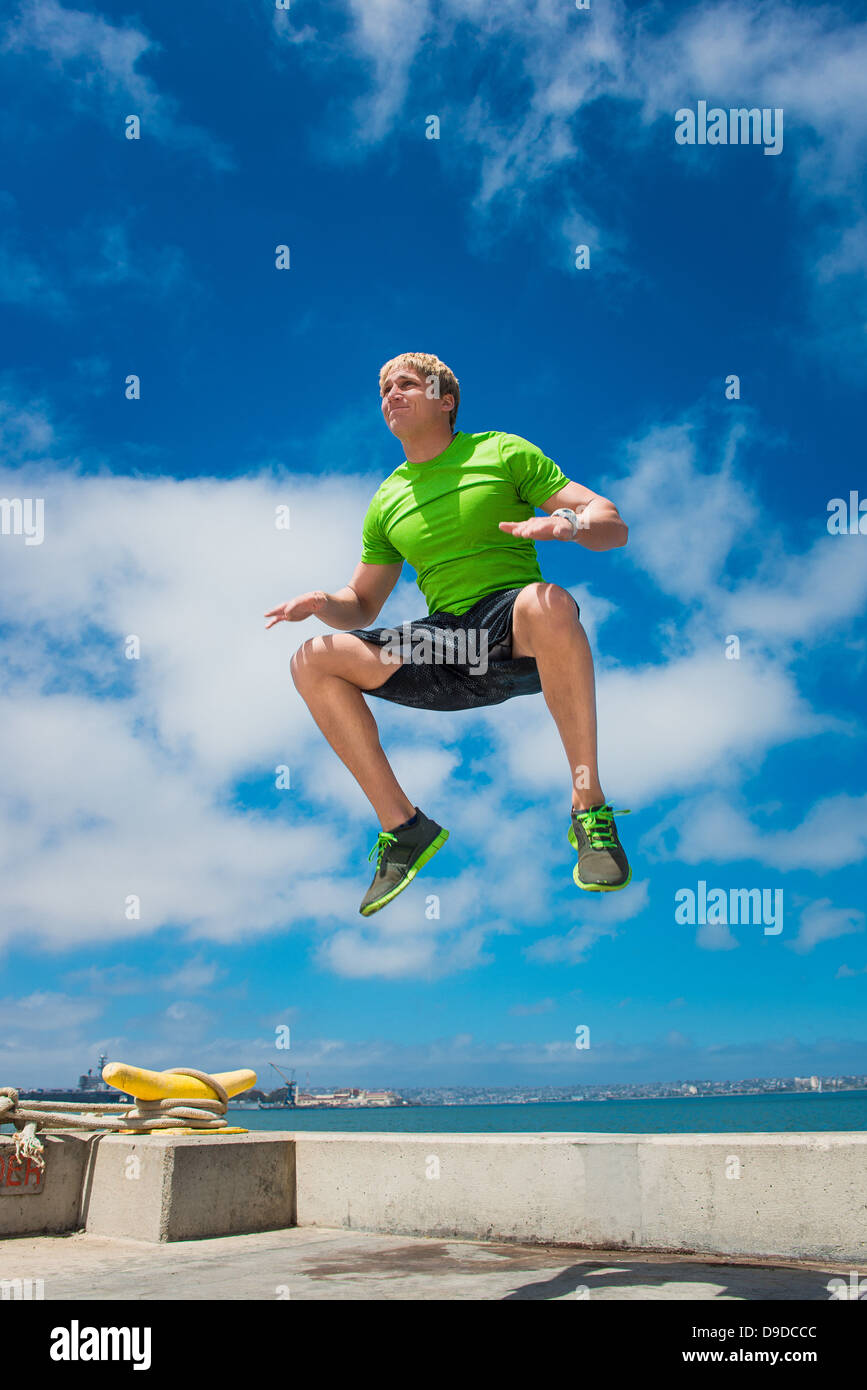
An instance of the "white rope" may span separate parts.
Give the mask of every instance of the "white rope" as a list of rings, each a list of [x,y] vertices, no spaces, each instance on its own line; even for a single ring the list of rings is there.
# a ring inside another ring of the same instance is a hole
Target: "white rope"
[[[16,1159],[29,1156],[37,1166],[44,1167],[43,1146],[36,1134],[36,1130],[75,1129],[114,1131],[129,1129],[145,1132],[182,1126],[205,1131],[227,1129],[226,1115],[229,1096],[222,1084],[212,1075],[194,1068],[176,1067],[168,1069],[169,1074],[186,1075],[199,1079],[213,1089],[216,1099],[168,1099],[149,1101],[85,1104],[70,1102],[20,1100],[16,1088],[0,1088],[0,1124],[11,1123],[16,1127],[15,1141]]]

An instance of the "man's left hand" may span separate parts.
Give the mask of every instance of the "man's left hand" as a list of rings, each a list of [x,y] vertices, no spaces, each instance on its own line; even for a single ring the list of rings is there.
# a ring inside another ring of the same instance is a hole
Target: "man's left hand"
[[[520,522],[499,522],[499,529],[520,538],[535,540],[555,539],[568,541],[573,539],[571,525],[565,517],[534,517]]]

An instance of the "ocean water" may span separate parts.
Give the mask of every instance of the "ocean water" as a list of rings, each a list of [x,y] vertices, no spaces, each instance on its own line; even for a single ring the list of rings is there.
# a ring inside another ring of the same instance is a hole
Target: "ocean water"
[[[540,1103],[311,1110],[229,1110],[230,1123],[252,1130],[305,1130],[394,1133],[436,1132],[441,1133],[718,1133],[867,1131],[867,1090],[833,1093],[779,1093],[763,1095]]]

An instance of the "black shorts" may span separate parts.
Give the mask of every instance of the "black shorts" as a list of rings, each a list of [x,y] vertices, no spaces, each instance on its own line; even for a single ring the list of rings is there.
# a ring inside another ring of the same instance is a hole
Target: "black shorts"
[[[541,693],[542,688],[534,657],[512,658],[512,616],[515,601],[523,586],[487,594],[461,616],[443,610],[395,628],[354,629],[352,635],[401,653],[403,662],[381,686],[363,693],[404,705],[433,710],[453,711],[498,704],[518,695]]]

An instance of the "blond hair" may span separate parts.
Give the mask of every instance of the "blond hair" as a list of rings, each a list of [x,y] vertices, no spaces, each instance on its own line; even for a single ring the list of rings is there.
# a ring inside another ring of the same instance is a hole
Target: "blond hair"
[[[427,377],[437,378],[439,396],[450,394],[454,396],[454,406],[449,415],[450,428],[454,430],[458,407],[460,400],[460,390],[458,380],[450,368],[435,355],[424,353],[402,353],[385,363],[380,369],[379,378],[380,393],[389,374],[395,367],[404,366],[413,367]]]

